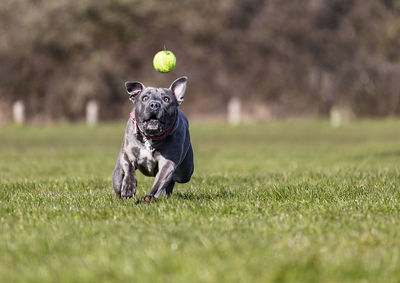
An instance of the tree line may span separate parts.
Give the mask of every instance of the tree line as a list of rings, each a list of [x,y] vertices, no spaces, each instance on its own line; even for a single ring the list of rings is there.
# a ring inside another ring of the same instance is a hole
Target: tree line
[[[228,98],[240,97],[248,114],[262,117],[315,116],[327,116],[335,105],[349,107],[358,116],[390,116],[400,114],[400,0],[293,0],[289,1],[267,0],[192,0],[188,1],[88,0],[73,1],[63,0],[3,0],[0,9],[0,111],[6,113],[11,103],[19,99],[26,103],[29,117],[39,120],[80,120],[84,115],[86,102],[94,98],[100,103],[102,119],[119,119],[125,117],[131,106],[126,96],[123,83],[128,80],[137,80],[149,85],[167,87],[178,76],[187,75],[189,79],[187,98],[183,106],[189,115],[224,115]],[[164,48],[173,51],[177,58],[177,68],[169,74],[158,74],[151,65],[154,53]]]

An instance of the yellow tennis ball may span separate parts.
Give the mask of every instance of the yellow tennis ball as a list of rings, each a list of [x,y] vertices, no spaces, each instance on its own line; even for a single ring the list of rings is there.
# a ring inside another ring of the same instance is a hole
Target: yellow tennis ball
[[[176,57],[171,51],[165,50],[157,52],[154,57],[153,62],[154,67],[158,72],[165,73],[172,71],[175,68],[176,64]]]

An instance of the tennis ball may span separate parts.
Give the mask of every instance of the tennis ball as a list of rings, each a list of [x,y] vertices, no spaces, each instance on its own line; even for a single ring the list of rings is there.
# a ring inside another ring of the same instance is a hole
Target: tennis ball
[[[154,67],[158,72],[165,73],[172,71],[175,68],[176,64],[176,57],[171,51],[165,50],[157,52],[154,57],[153,62]]]

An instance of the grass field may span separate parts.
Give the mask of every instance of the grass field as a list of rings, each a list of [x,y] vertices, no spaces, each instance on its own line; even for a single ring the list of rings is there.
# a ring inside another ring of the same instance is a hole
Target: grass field
[[[109,281],[160,282],[352,282],[398,282],[400,278],[400,120],[383,121],[361,121],[333,130],[326,121],[280,122],[244,125],[233,128],[220,124],[195,124],[191,126],[196,171],[191,183],[176,186],[172,197],[150,205],[140,204],[137,200],[150,190],[153,179],[139,175],[137,197],[129,201],[115,200],[111,186],[111,176],[119,150],[124,124],[109,124],[94,128],[78,125],[63,125],[52,127],[20,127],[12,126],[0,128],[0,282],[30,281],[41,282],[98,282]]]

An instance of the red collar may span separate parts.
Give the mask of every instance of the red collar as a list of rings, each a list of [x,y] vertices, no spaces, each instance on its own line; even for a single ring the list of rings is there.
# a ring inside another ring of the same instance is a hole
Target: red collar
[[[162,135],[156,136],[148,136],[143,133],[139,128],[135,118],[133,114],[129,112],[129,116],[136,126],[135,133],[137,134],[138,132],[148,140],[157,141],[161,140],[167,137],[167,135],[171,132],[175,125],[177,120],[176,118],[174,122]]]

